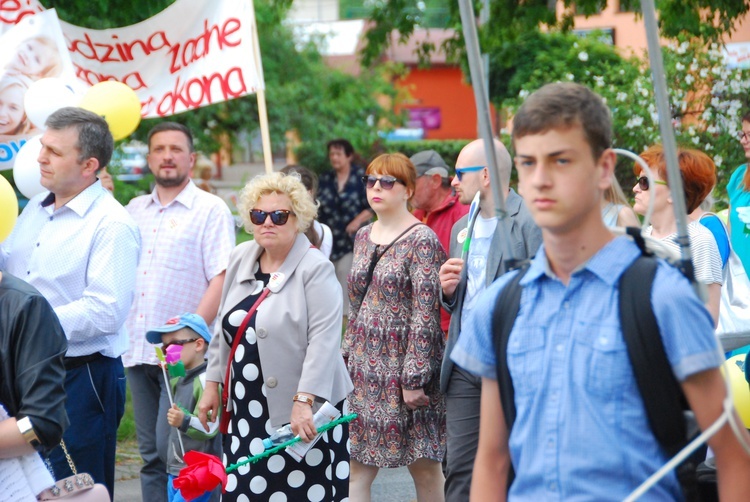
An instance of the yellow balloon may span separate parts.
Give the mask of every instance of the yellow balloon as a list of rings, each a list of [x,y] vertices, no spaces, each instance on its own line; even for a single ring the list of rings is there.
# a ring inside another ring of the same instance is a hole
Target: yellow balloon
[[[733,401],[738,414],[747,428],[750,428],[750,385],[745,378],[745,367],[747,355],[742,355],[732,356],[725,364],[733,396]]]
[[[18,214],[18,201],[15,192],[10,184],[4,176],[0,175],[0,242],[5,240],[11,232],[15,224]]]
[[[79,107],[93,112],[101,116],[106,120],[115,141],[126,138],[135,131],[141,119],[141,103],[135,92],[126,84],[115,81],[104,81],[96,84],[89,89],[80,102]]]

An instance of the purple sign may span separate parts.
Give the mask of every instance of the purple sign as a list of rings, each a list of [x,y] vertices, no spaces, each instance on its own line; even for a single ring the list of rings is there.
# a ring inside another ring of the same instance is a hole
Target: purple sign
[[[421,108],[409,108],[408,110],[409,114],[408,127],[420,127],[426,130],[435,129],[439,129],[441,126],[441,112],[439,107],[423,107]]]

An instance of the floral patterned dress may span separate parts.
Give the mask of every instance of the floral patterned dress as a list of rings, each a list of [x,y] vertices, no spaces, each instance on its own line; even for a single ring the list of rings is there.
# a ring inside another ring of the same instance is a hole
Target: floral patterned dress
[[[358,231],[355,241],[353,265],[349,277],[350,312],[343,350],[355,389],[349,396],[350,411],[359,415],[350,425],[351,457],[363,464],[386,468],[408,465],[420,458],[442,461],[445,449],[445,400],[439,389],[439,374],[444,348],[444,340],[440,325],[438,270],[447,258],[434,232],[422,224],[383,253],[375,268],[370,286],[365,292],[366,275],[374,252],[381,254],[386,246],[379,246],[370,240],[372,224]],[[412,412],[404,403],[402,390],[423,388],[431,403]]]

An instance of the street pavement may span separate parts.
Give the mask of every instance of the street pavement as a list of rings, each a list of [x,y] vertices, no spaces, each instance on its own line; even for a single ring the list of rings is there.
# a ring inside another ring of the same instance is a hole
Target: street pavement
[[[406,467],[395,469],[381,469],[373,484],[372,491],[372,501],[377,502],[407,502],[416,501],[416,493],[412,479]],[[127,453],[126,458],[118,462],[116,469],[116,478],[114,502],[148,502],[149,498],[141,493],[140,482],[138,475],[140,463],[133,458],[134,453]],[[238,164],[222,168],[223,180],[212,180],[211,182],[217,190],[217,194],[230,204],[241,188],[255,176],[264,172],[264,167],[262,163],[253,164]],[[274,165],[274,170],[279,170],[284,164]]]
[[[412,479],[406,467],[394,469],[381,469],[373,484],[371,493],[373,502],[409,502],[416,501],[416,493]],[[122,464],[116,466],[116,478],[114,502],[149,502],[148,497],[141,494],[140,482],[138,475],[139,464],[132,463]]]

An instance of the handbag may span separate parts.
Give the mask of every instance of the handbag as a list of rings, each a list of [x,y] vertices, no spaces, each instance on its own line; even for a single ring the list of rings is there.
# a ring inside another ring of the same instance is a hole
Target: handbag
[[[68,452],[64,442],[61,440],[60,445],[66,457],[68,463],[73,475],[58,481],[51,487],[46,489],[38,495],[37,500],[42,501],[49,501],[60,500],[82,502],[110,502],[110,495],[105,485],[95,482],[89,473],[78,473],[71,457]],[[51,467],[48,462],[48,467],[52,473]]]
[[[716,333],[722,343],[724,350],[729,351],[750,344],[750,281],[741,261],[734,251],[730,249],[730,253],[724,272],[724,283],[721,289],[719,320]]]
[[[723,284],[721,288],[720,305],[718,325],[715,332],[721,342],[723,349],[728,352],[737,348],[750,344],[750,280],[741,261],[729,243],[729,256],[723,271]],[[703,217],[713,215],[713,213],[704,213]],[[725,232],[727,232],[726,226],[722,223]]]

